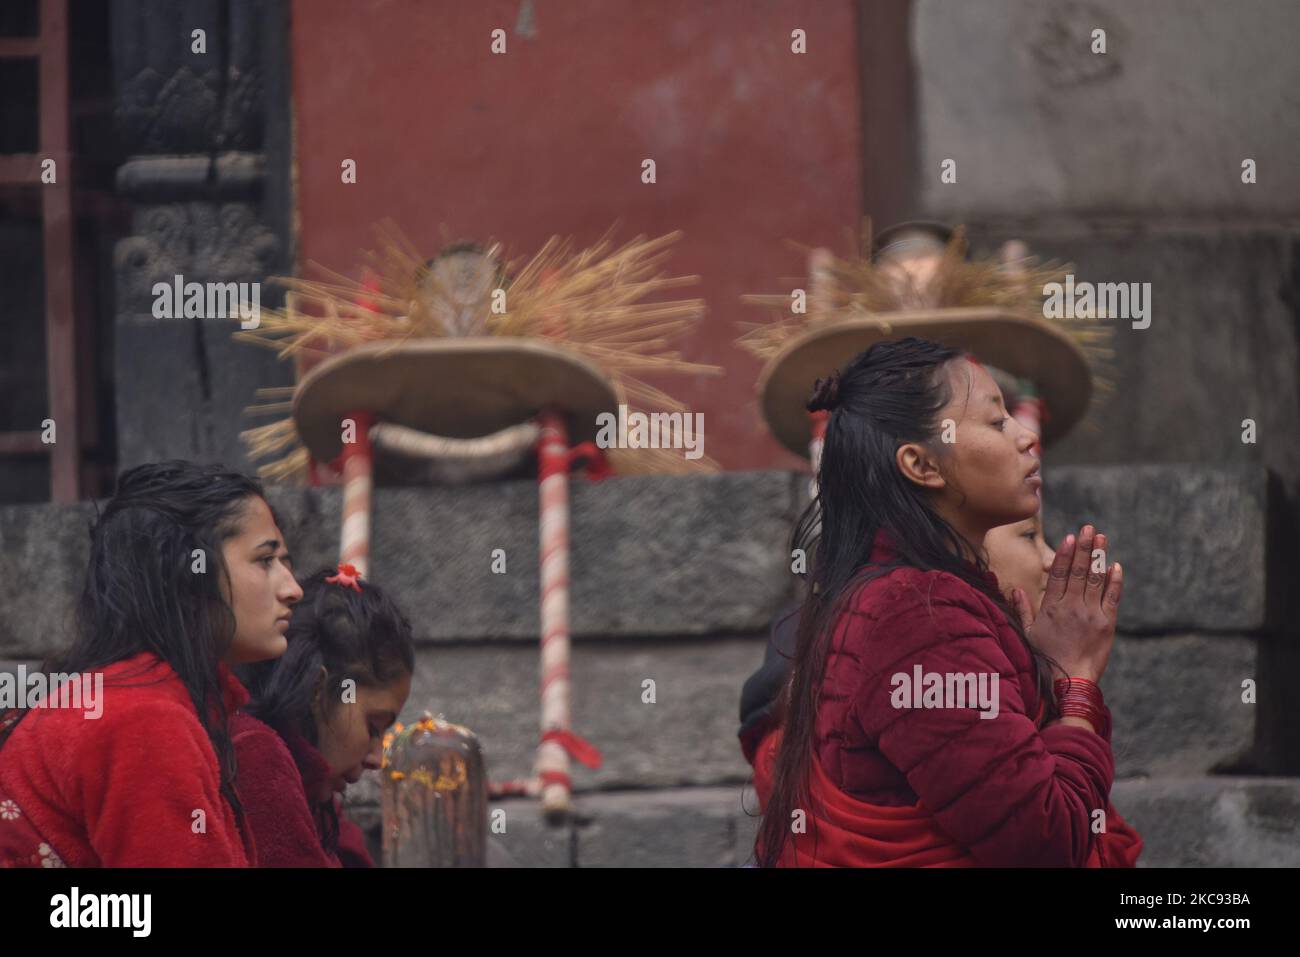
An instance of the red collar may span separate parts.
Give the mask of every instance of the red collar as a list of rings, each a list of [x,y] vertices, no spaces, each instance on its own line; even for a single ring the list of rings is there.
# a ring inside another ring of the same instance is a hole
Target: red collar
[[[883,526],[878,529],[870,555],[870,564],[904,564],[902,557],[898,551],[898,537],[889,529]],[[996,592],[1000,587],[995,574],[988,570],[982,570],[972,562],[966,561],[965,565],[972,575],[987,582]]]

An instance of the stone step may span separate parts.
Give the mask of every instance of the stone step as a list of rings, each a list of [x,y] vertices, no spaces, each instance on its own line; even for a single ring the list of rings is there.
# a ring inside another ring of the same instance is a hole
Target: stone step
[[[1177,777],[1161,776],[1117,781],[1112,790],[1112,803],[1143,836],[1146,842],[1140,864],[1151,867],[1300,867],[1300,777],[1241,777],[1223,776]]]
[[[752,789],[732,786],[579,793],[576,797],[576,813],[572,822],[558,827],[546,824],[537,801],[513,799],[492,802],[491,808],[504,810],[504,832],[490,836],[489,866],[550,867],[736,867],[748,861],[758,821]],[[1161,777],[1116,781],[1111,802],[1145,840],[1139,867],[1300,867],[1300,778],[1200,777]],[[379,823],[377,808],[348,808],[351,815],[377,840]]]

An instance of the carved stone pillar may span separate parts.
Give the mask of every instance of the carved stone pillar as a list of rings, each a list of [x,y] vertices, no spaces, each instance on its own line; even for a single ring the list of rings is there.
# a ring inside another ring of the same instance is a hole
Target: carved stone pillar
[[[286,0],[122,0],[113,4],[112,27],[117,124],[130,158],[118,169],[117,191],[133,205],[131,235],[117,243],[114,260],[116,296],[116,392],[119,469],[173,456],[249,468],[237,434],[252,423],[242,415],[257,386],[288,384],[289,373],[267,351],[231,340],[238,323],[224,318],[155,318],[153,287],[156,282],[259,282],[261,306],[276,306],[280,297],[264,280],[292,270],[289,117],[288,13]]]

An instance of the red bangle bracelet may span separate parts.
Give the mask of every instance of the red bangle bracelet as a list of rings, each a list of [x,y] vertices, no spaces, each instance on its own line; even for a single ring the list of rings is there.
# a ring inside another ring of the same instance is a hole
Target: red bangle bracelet
[[[1089,679],[1078,677],[1055,678],[1054,687],[1058,687],[1063,685],[1070,686],[1078,690],[1100,692],[1099,686],[1094,682]]]
[[[1087,679],[1079,678],[1061,678],[1054,681],[1053,688],[1058,704],[1058,713],[1060,717],[1079,717],[1089,721],[1095,732],[1104,736],[1107,723],[1104,702],[1100,689],[1097,684]]]

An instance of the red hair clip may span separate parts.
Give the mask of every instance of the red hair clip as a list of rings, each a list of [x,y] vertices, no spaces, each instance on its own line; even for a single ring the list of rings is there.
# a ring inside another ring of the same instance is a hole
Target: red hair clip
[[[359,584],[361,576],[357,569],[351,564],[340,563],[337,567],[337,574],[326,578],[327,583],[339,584],[344,587],[350,587],[358,593],[362,591]]]

